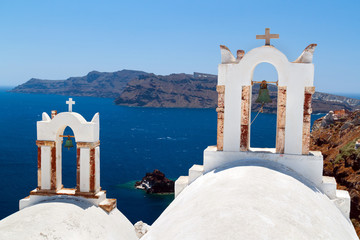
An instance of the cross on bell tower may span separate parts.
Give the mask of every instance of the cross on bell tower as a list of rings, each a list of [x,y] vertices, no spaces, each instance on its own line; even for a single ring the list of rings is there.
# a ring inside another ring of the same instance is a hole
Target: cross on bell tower
[[[67,100],[66,103],[68,106],[68,112],[72,112],[72,105],[75,104],[75,101],[72,101],[72,98],[69,98],[68,102]]]
[[[271,38],[278,39],[279,39],[279,34],[270,34],[270,28],[266,28],[265,31],[265,35],[256,35],[256,39],[265,39],[265,45],[270,45],[270,40]]]

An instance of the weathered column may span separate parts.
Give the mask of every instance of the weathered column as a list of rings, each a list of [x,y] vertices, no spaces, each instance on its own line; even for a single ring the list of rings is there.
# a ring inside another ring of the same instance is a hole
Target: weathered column
[[[41,188],[41,146],[38,145],[38,151],[37,158],[38,162],[37,167],[38,167],[37,171],[38,187],[39,191]]]
[[[38,141],[40,140],[36,141],[36,145],[38,146],[38,185],[39,189],[46,190],[56,190],[57,177],[56,174],[56,145],[55,141]]]
[[[303,125],[302,144],[302,154],[309,154],[310,142],[310,134],[311,116],[312,110],[311,106],[312,96],[313,95],[315,91],[315,87],[311,86],[312,87],[305,87],[304,106],[303,121]]]
[[[88,191],[92,192],[95,192],[95,176],[96,178],[95,173],[95,148],[91,148],[90,151],[90,182],[89,186],[90,184],[90,190]]]
[[[77,165],[76,170],[76,191],[80,192],[80,148],[78,144],[77,145],[77,150],[76,155],[77,153],[76,157],[77,161],[76,167]]]
[[[224,123],[224,108],[225,90],[225,86],[223,85],[218,85],[216,88],[216,89],[218,93],[218,107],[216,108],[217,114],[217,149],[218,151],[222,151],[223,149],[223,143]]]
[[[95,192],[97,192],[101,190],[100,183],[100,146],[96,146],[98,147],[95,147]]]
[[[57,184],[56,166],[56,150],[55,143],[54,141],[54,146],[52,146],[50,152],[51,150],[51,190],[56,190]]]
[[[95,193],[100,190],[100,177],[97,173],[96,169],[99,169],[99,161],[96,161],[96,148],[99,152],[99,149],[100,141],[96,142],[77,142],[77,191],[84,192],[88,192]]]
[[[279,153],[284,153],[285,141],[285,133],[286,113],[286,102],[287,96],[286,92],[287,90],[286,86],[279,86],[278,88],[277,117],[277,122],[276,143],[276,152]]]
[[[240,147],[240,151],[248,151],[250,146],[249,140],[250,136],[249,137],[250,131],[249,132],[250,124],[250,103],[251,87],[249,86],[244,86],[242,87],[241,106],[241,130]]]

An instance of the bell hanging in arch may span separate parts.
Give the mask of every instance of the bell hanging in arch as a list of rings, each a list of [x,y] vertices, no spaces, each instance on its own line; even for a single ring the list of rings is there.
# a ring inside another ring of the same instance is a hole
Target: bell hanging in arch
[[[73,147],[74,147],[74,146],[70,137],[69,135],[68,138],[65,143],[65,145],[63,146],[68,148],[68,150]]]
[[[263,104],[267,103],[271,103],[272,101],[269,95],[269,90],[267,88],[267,82],[264,80],[263,80],[260,85],[259,94],[257,99],[256,100],[257,103],[261,103]]]

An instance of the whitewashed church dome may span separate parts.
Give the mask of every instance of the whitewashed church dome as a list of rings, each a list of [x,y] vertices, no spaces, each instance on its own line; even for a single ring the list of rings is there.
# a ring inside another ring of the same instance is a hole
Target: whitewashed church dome
[[[99,207],[92,205],[87,202],[83,201],[79,198],[72,198],[74,199],[60,200],[60,202],[52,201],[42,203],[31,206],[15,213],[0,221],[0,239],[13,240],[26,239],[30,240],[35,239],[60,239],[64,240],[73,239],[79,240],[102,239],[106,239],[133,240],[137,239],[133,225],[130,222],[117,208],[113,209],[109,214]]]
[[[308,181],[289,169],[275,162],[251,160],[233,164],[230,166],[219,168],[201,176],[182,191],[151,227],[149,231],[141,240],[162,240],[212,239],[216,240],[223,239],[319,239],[337,239],[342,240],[358,238],[349,219],[343,216],[341,212],[329,198]]]

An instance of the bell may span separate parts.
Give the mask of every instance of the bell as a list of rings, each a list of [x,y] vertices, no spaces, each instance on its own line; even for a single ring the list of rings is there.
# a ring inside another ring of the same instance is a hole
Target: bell
[[[73,147],[74,147],[74,146],[70,137],[69,135],[68,138],[65,143],[64,147],[67,147],[69,149]]]
[[[267,103],[271,103],[272,101],[269,95],[269,90],[267,88],[267,84],[265,80],[263,80],[260,85],[259,94],[257,99],[256,100],[257,103],[263,103],[261,104]]]

